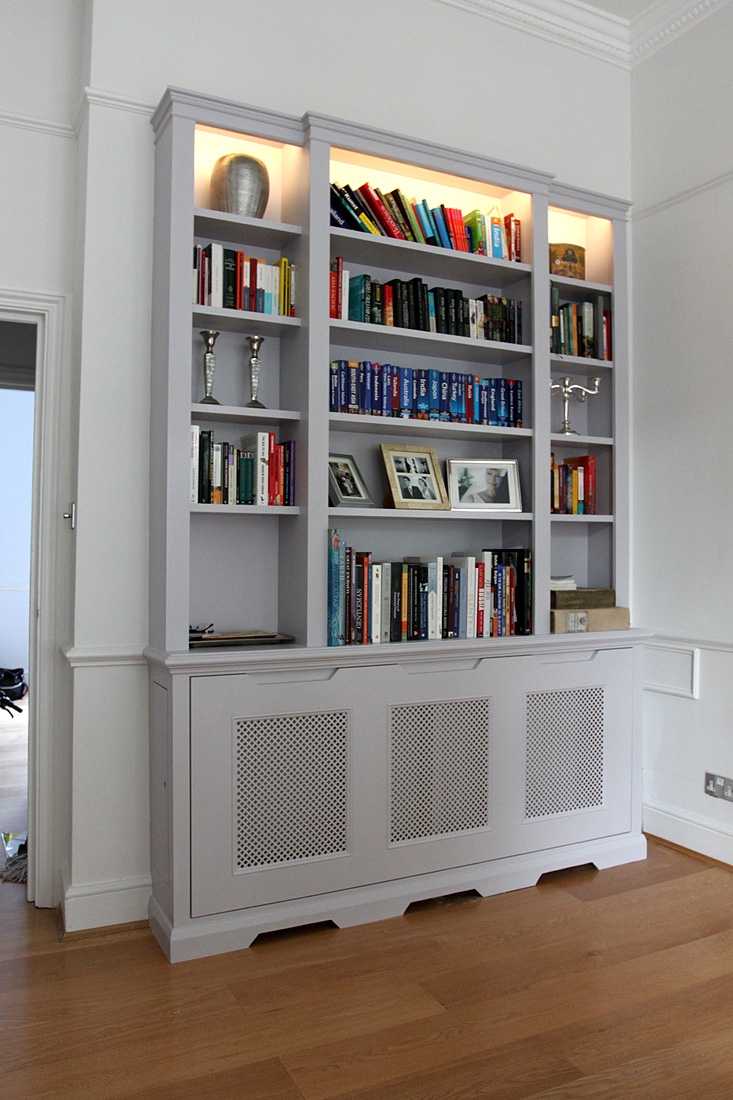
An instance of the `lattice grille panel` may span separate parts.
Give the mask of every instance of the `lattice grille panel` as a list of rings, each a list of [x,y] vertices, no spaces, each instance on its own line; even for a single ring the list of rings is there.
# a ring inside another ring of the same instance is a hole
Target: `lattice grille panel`
[[[396,843],[486,828],[489,820],[490,698],[396,706],[391,710],[391,740],[390,843]]]
[[[527,695],[525,818],[532,819],[598,807],[603,804],[604,710],[604,688],[585,688],[576,690],[541,692]]]
[[[242,871],[347,853],[347,812],[349,711],[340,711],[235,720],[235,743],[236,867]]]

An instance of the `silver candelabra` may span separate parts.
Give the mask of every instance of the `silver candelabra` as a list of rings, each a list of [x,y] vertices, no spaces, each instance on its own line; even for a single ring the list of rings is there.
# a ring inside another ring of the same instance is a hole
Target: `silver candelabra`
[[[204,340],[206,347],[203,364],[204,370],[205,396],[201,399],[201,403],[214,404],[220,404],[212,395],[216,361],[215,354],[213,350],[215,342],[220,333],[213,330],[204,330],[199,333]]]
[[[572,396],[579,402],[585,402],[587,396],[598,394],[601,378],[597,377],[592,379],[593,389],[577,383],[571,383],[570,376],[565,376],[557,382],[550,382],[551,392],[559,391],[563,401],[563,421],[559,434],[580,434],[569,426],[569,404]]]
[[[258,399],[259,380],[261,364],[259,357],[259,349],[265,337],[257,336],[248,336],[247,339],[249,341],[251,349],[251,355],[249,361],[249,375],[251,399],[245,407],[266,408]]]

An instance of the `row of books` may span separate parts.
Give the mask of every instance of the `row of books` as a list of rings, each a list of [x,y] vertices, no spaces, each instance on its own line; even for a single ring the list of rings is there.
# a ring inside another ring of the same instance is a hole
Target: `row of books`
[[[263,313],[282,316],[295,316],[295,268],[285,256],[272,265],[259,258],[246,256],[243,251],[225,247],[216,241],[204,246],[193,245],[192,304]]]
[[[431,207],[426,200],[408,199],[398,187],[384,193],[367,182],[356,188],[333,181],[330,186],[330,213],[332,226],[424,244],[507,260],[521,261],[521,221],[512,213],[502,217],[496,207],[487,214],[476,208],[465,216],[459,208],[441,204]]]
[[[437,286],[430,288],[419,276],[409,280],[396,278],[381,284],[368,273],[353,275],[343,265],[343,257],[336,257],[330,266],[329,307],[331,318],[371,324],[519,344],[523,343],[522,300],[487,293],[476,299],[464,295],[460,289]]]
[[[551,456],[551,512],[557,514],[596,514],[596,459],[594,455],[585,455],[566,459],[560,463],[556,463],[554,453]]]
[[[328,578],[328,646],[464,638],[498,637],[530,634],[532,630],[532,558],[530,549],[485,549],[478,556],[457,554],[425,560],[406,558],[400,561],[375,561],[370,551],[360,551],[346,545],[337,528],[329,531]]]
[[[190,503],[242,505],[294,505],[294,440],[277,443],[274,432],[260,431],[242,439],[239,448],[225,441],[215,442],[212,431],[192,424],[190,446]]]
[[[523,389],[521,380],[505,378],[481,378],[477,375],[351,360],[340,359],[330,362],[329,412],[486,425],[517,428],[523,426]]]
[[[612,357],[611,338],[611,310],[604,305],[604,298],[600,296],[598,302],[585,301],[559,303],[559,287],[553,286],[551,290],[551,354],[568,355],[611,361]]]

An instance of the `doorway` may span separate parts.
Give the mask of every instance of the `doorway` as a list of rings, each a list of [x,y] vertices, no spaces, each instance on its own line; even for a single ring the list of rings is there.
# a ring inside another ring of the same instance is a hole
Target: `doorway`
[[[0,320],[0,515],[3,534],[0,540],[0,668],[21,670],[29,677],[30,639],[30,592],[34,441],[35,379],[37,348],[37,324]],[[0,710],[0,826],[7,853],[13,852],[28,829],[28,718],[32,700],[27,697],[9,701],[6,708]]]

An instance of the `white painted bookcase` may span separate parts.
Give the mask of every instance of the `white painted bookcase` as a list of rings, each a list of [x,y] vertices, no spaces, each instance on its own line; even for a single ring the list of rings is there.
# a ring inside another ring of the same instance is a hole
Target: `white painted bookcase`
[[[245,947],[262,931],[329,919],[342,926],[401,914],[412,901],[472,888],[484,895],[534,884],[545,871],[593,861],[599,868],[642,858],[639,631],[557,636],[549,634],[549,576],[572,572],[580,585],[615,586],[620,605],[629,604],[629,565],[626,203],[560,185],[547,174],[318,115],[296,118],[169,88],[153,118],[156,146],[150,508],[150,624],[152,929],[171,961]],[[347,542],[391,560],[520,545],[532,548],[534,567],[533,636],[327,648],[327,532],[336,525]],[[521,378],[524,390],[524,426],[517,429],[329,414],[329,362],[341,357]],[[388,492],[378,443],[427,443],[440,458],[517,458],[525,510],[510,516],[329,507],[328,453],[353,454],[377,502]],[[353,272],[441,281],[471,296],[494,292],[523,300],[524,344],[514,345],[329,319],[329,268],[338,254]],[[469,210],[497,205],[522,219],[521,264],[331,228],[328,183],[395,187]],[[296,504],[289,508],[190,504],[190,424],[196,422],[234,445],[257,429],[273,430],[296,445]],[[297,316],[291,319],[191,305],[192,245],[213,240],[272,261],[285,254],[296,267]],[[588,283],[558,280],[564,301],[606,295],[613,300],[613,362],[550,357],[548,240],[570,232],[587,249]],[[263,220],[210,211],[207,182],[215,159],[235,151],[253,152],[267,163],[272,191]],[[602,515],[550,516],[550,455],[596,453]],[[218,630],[261,629],[294,635],[292,645],[189,651],[189,624],[213,622]],[[569,373],[579,382],[601,375],[599,396],[572,409],[579,437],[557,435],[562,413],[549,381]],[[262,334],[260,396],[267,410],[248,410],[248,335]],[[218,329],[213,409],[199,403],[204,390],[202,329]]]

